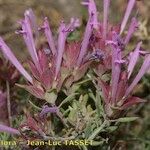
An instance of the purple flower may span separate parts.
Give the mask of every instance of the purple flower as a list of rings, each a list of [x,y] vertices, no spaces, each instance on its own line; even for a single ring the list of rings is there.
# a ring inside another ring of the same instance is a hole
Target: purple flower
[[[89,17],[91,20],[91,25],[96,29],[98,29],[98,26],[99,24],[97,16],[98,14],[96,7],[95,2],[94,0],[88,0],[88,2],[82,2],[83,5],[88,6]]]
[[[129,62],[128,67],[128,79],[129,79],[131,75],[136,64],[140,54],[140,48],[142,44],[142,42],[139,42],[137,45],[137,46],[134,52],[131,53],[133,54],[130,54]]]
[[[30,22],[31,27],[34,32],[35,36],[35,38],[39,37],[38,27],[36,23],[36,18],[31,8],[25,11],[25,16],[27,16]]]
[[[28,73],[23,67],[14,55],[10,49],[6,44],[0,36],[0,49],[4,55],[4,57],[10,61],[18,70],[25,78],[25,79],[31,83],[33,83],[32,78]]]
[[[48,113],[57,113],[58,109],[59,108],[55,106],[53,107],[48,107],[46,104],[45,107],[44,105],[40,114],[40,117],[43,118],[43,116],[47,114]]]
[[[70,22],[71,23],[67,25],[63,22],[61,22],[61,24],[59,28],[58,42],[57,55],[56,62],[56,66],[55,79],[56,79],[60,70],[62,60],[65,47],[66,40],[68,35],[69,35],[69,33],[75,30],[75,28],[79,26],[80,24],[79,25],[79,20],[77,19],[71,18]]]
[[[113,116],[115,111],[114,112],[113,107],[115,107],[115,109],[120,110],[126,109],[131,106],[138,103],[145,102],[145,101],[137,97],[134,97],[130,95],[133,89],[137,84],[145,73],[147,72],[150,67],[150,54],[147,53],[143,51],[141,51],[142,47],[141,49],[142,42],[138,43],[134,52],[130,53],[129,52],[130,58],[129,56],[123,59],[122,58],[122,52],[124,49],[122,46],[122,40],[119,35],[115,32],[113,32],[112,35],[112,40],[110,41],[106,41],[106,45],[110,45],[111,47],[112,53],[111,51],[112,59],[112,66],[111,71],[112,73],[111,78],[110,85],[106,83],[101,80],[99,81],[99,85],[102,91],[104,100],[106,105],[106,111],[108,115],[112,117]],[[131,83],[132,84],[128,85],[128,80],[130,77],[137,62],[139,57],[142,54],[146,55],[143,63],[138,73]],[[128,71],[128,72],[122,68],[126,67]],[[126,62],[130,61],[129,62],[129,63]]]
[[[121,35],[124,30],[130,15],[133,8],[135,4],[136,0],[129,0],[126,10],[124,17],[121,24],[121,25],[120,33]]]
[[[53,40],[52,32],[50,28],[50,26],[48,22],[47,17],[44,19],[44,25],[39,29],[44,29],[45,35],[47,39],[49,46],[53,54],[54,55],[55,55],[57,51],[55,45],[54,38]]]
[[[0,132],[6,132],[10,134],[15,134],[20,135],[20,133],[17,129],[9,127],[5,125],[0,124]]]
[[[133,33],[135,32],[138,27],[138,20],[137,22],[136,18],[132,18],[131,23],[129,27],[127,35],[125,39],[125,42],[123,42],[127,45],[129,42],[131,38]]]
[[[117,40],[120,38],[118,34],[117,36],[117,33],[114,32],[112,37],[112,41],[111,41],[107,43],[111,44],[112,50],[112,75],[111,77],[112,81],[111,85],[112,83],[112,93],[111,91],[112,97],[112,102],[114,103],[116,99],[117,90],[118,88],[118,84],[120,76],[121,70],[121,64],[123,61],[122,62],[121,49],[122,51],[121,47],[122,48],[120,44],[120,40]]]
[[[106,39],[107,31],[108,20],[108,16],[109,10],[110,0],[103,0],[103,38]]]
[[[145,59],[138,73],[130,85],[127,89],[125,95],[126,98],[129,94],[137,84],[143,76],[148,70],[149,68],[150,70],[150,54],[148,54]]]
[[[55,87],[56,85],[59,90],[61,85],[60,80],[61,80],[59,75],[61,67],[63,58],[63,53],[64,53],[67,36],[77,28],[80,24],[78,19],[71,18],[70,22],[68,25],[63,22],[61,22],[61,24],[59,28],[58,40],[57,47],[55,45],[51,30],[46,17],[43,23],[45,24],[41,27],[44,29],[45,34],[53,55],[47,55],[44,50],[40,50],[37,52],[35,44],[35,39],[33,34],[33,30],[36,30],[38,33],[37,28],[35,24],[35,17],[32,11],[33,10],[27,10],[24,15],[26,15],[24,19],[21,23],[22,27],[22,31],[17,31],[17,33],[21,33],[23,35],[25,43],[26,43],[27,47],[32,59],[33,60],[29,62],[31,70],[33,76],[31,77],[26,71],[16,58],[10,49],[5,43],[1,37],[0,39],[0,43],[1,49],[4,55],[18,70],[32,85],[20,85],[20,87],[24,88],[32,94],[38,98],[43,99],[44,97],[44,93],[51,88],[53,88],[53,81],[57,79],[58,79],[56,84],[55,82]]]
[[[31,21],[30,21],[31,19],[28,14],[27,11],[26,11],[24,15],[25,16],[24,20],[23,20],[20,22],[22,26],[22,30],[21,31],[17,31],[18,35],[19,33],[23,35],[24,40],[27,46],[29,52],[34,63],[39,71],[40,73],[41,71],[41,67],[40,69],[38,57],[35,45],[31,26]]]
[[[125,56],[124,55],[124,50],[126,49],[127,45],[132,37],[132,36],[138,27],[138,22],[136,18],[132,18],[126,36],[120,35],[124,30],[127,23],[132,10],[135,4],[135,0],[129,0],[129,2],[123,19],[121,24],[121,28],[120,29],[120,25],[114,26],[110,24],[111,28],[111,29],[107,30],[108,26],[108,16],[110,1],[108,0],[104,0],[104,8],[103,27],[101,28],[97,31],[91,36],[95,36],[95,40],[97,37],[97,41],[92,43],[93,48],[96,44],[96,48],[103,50],[103,53],[105,57],[101,62],[99,62],[96,72],[100,79],[98,82],[99,89],[100,87],[102,91],[102,96],[104,100],[105,104],[105,108],[106,112],[109,117],[116,117],[115,115],[117,114],[124,109],[126,109],[131,106],[138,103],[145,102],[145,101],[137,97],[132,96],[132,91],[133,89],[138,83],[142,77],[148,70],[150,67],[150,54],[142,49],[142,42],[139,42],[136,47],[134,51]],[[134,71],[135,66],[137,63],[140,56],[140,55],[144,55],[144,61],[138,73],[134,78],[133,76],[133,81],[129,85],[129,80],[133,71]],[[110,80],[106,81],[102,80],[103,76],[104,75],[110,71],[111,69],[111,75]],[[100,71],[98,70],[99,68],[104,70]],[[99,72],[103,72],[99,74],[98,75]]]
[[[149,68],[150,66],[150,55],[141,49],[142,42],[138,43],[134,51],[127,56],[123,56],[123,53],[131,39],[138,26],[138,22],[136,18],[132,18],[127,34],[124,38],[122,35],[130,16],[132,10],[135,4],[135,0],[129,0],[124,17],[122,21],[121,25],[114,26],[108,23],[108,17],[110,0],[103,0],[103,7],[104,12],[102,23],[98,21],[98,14],[94,0],[87,0],[81,3],[87,6],[89,15],[82,42],[67,42],[68,35],[76,29],[80,25],[78,19],[71,18],[70,23],[66,24],[62,21],[59,28],[57,43],[53,37],[51,29],[47,19],[44,20],[44,24],[41,28],[44,32],[50,49],[46,50],[43,48],[37,52],[35,41],[36,39],[37,26],[35,24],[35,17],[32,10],[25,11],[25,19],[21,22],[22,30],[17,33],[23,34],[24,39],[32,59],[30,66],[32,74],[32,77],[29,75],[13,54],[9,48],[0,37],[0,42],[1,50],[6,58],[12,62],[12,63],[31,84],[29,85],[20,85],[38,98],[45,99],[45,95],[51,97],[50,89],[55,89],[58,93],[64,82],[64,87],[69,87],[76,81],[81,79],[89,67],[89,65],[98,59],[99,61],[93,65],[97,65],[95,70],[98,68],[102,69],[101,73],[97,74],[100,78],[99,85],[102,91],[103,98],[105,102],[107,111],[110,116],[114,109],[120,110],[125,109],[134,104],[144,102],[141,99],[131,96],[131,92]],[[145,57],[144,61],[138,73],[129,85],[129,80],[140,55],[144,55]],[[57,112],[57,108],[45,106],[41,112],[41,116],[49,112],[53,113]],[[103,81],[101,76],[111,71],[111,77],[109,81]],[[56,99],[57,97],[57,93],[52,93]],[[93,50],[88,52],[88,49]],[[51,56],[50,50],[52,52]],[[34,127],[33,122],[32,127]]]
[[[98,23],[99,25],[97,18],[97,13],[96,6],[94,2],[94,0],[90,0],[87,2],[86,2],[81,3],[88,6],[89,16],[89,17],[86,27],[83,39],[81,46],[81,48],[77,63],[77,66],[80,66],[82,62],[83,58],[85,55],[87,51],[89,43],[90,38],[92,34],[92,32],[94,28],[97,29],[98,29]]]

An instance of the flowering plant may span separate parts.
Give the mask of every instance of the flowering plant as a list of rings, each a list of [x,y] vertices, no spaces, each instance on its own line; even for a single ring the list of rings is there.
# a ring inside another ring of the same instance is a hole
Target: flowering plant
[[[21,29],[15,33],[22,35],[31,58],[28,62],[29,68],[29,72],[24,68],[4,41],[2,37],[0,37],[0,49],[6,59],[9,60],[24,77],[26,81],[26,84],[16,84],[20,87],[25,89],[33,95],[40,102],[36,105],[31,102],[32,107],[36,109],[38,113],[31,115],[27,112],[25,121],[20,126],[18,130],[0,124],[0,131],[16,134],[26,139],[61,140],[61,141],[75,139],[84,139],[93,140],[93,145],[100,145],[107,141],[107,140],[100,135],[102,131],[107,132],[116,123],[115,128],[118,122],[134,120],[137,118],[122,118],[124,110],[135,104],[146,101],[138,97],[132,95],[132,91],[150,67],[150,54],[143,50],[141,41],[137,43],[133,52],[124,53],[128,50],[127,44],[128,45],[134,33],[138,28],[138,22],[135,16],[132,18],[126,35],[124,32],[132,10],[137,0],[129,0],[123,19],[121,24],[115,25],[111,24],[108,19],[110,0],[103,0],[103,21],[99,21],[98,16],[98,12],[94,0],[87,0],[81,3],[87,7],[89,15],[82,39],[73,41],[69,41],[67,37],[71,35],[70,33],[75,31],[80,25],[79,19],[71,18],[69,24],[66,24],[63,20],[60,24],[58,31],[57,39],[55,39],[48,21],[48,18],[44,18],[43,26],[37,28],[36,20],[33,11],[30,9],[25,11],[24,18],[20,23],[21,25]],[[138,62],[139,57],[143,57],[144,59],[143,63],[136,76],[132,77],[135,66]],[[46,39],[47,47],[43,43],[37,44],[42,32]],[[83,144],[78,147],[86,148]]]

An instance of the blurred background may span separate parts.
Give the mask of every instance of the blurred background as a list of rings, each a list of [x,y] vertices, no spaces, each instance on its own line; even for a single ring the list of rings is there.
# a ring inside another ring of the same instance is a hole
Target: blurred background
[[[68,21],[70,17],[76,17],[80,18],[81,22],[86,18],[87,13],[85,8],[80,4],[81,0],[0,0],[0,35],[4,37],[4,38],[8,44],[16,54],[20,60],[26,58],[27,54],[26,48],[21,37],[15,34],[15,31],[20,28],[17,21],[21,20],[23,17],[24,11],[29,8],[32,8],[35,13],[37,17],[37,22],[39,26],[42,24],[43,17],[47,16],[49,20],[54,33],[57,33],[57,28],[59,24],[62,19]],[[148,101],[146,105],[142,104],[134,108],[128,113],[132,115],[140,117],[140,119],[133,123],[120,126],[119,132],[112,134],[111,141],[115,141],[116,145],[114,149],[118,150],[120,148],[122,150],[127,148],[137,150],[150,150],[150,106]],[[143,40],[143,47],[148,50],[150,50],[150,27],[149,29],[150,23],[150,12],[149,14],[150,6],[150,0],[137,0],[136,8],[132,15],[135,16],[136,14],[139,19],[140,23],[139,31],[135,33],[135,38],[132,42],[139,40]],[[112,23],[121,23],[121,19],[125,10],[126,5],[128,0],[112,0],[111,5],[110,16],[109,16]],[[137,87],[133,93],[136,94],[143,98],[150,100],[150,76],[148,73]],[[99,17],[102,18],[102,13],[103,7],[102,0],[96,0],[97,5],[99,10]]]

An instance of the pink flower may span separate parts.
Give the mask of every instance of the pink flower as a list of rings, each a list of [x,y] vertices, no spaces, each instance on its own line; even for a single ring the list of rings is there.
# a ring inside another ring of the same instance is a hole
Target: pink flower
[[[124,17],[121,24],[120,35],[124,30],[130,15],[135,4],[136,0],[129,0],[126,10]]]
[[[8,61],[12,61],[11,62],[18,70],[25,78],[25,79],[31,83],[33,83],[32,78],[28,73],[23,67],[14,55],[11,50],[6,44],[0,36],[0,49],[4,55],[6,59],[10,60]]]
[[[97,15],[96,4],[95,6],[94,0],[89,0],[88,2],[85,2],[81,3],[85,5],[88,6],[89,16],[89,17],[86,27],[83,39],[81,46],[81,48],[77,63],[77,66],[80,66],[87,51],[89,43],[90,38],[92,34],[92,32],[94,28],[97,29],[98,29],[99,21],[98,23]]]

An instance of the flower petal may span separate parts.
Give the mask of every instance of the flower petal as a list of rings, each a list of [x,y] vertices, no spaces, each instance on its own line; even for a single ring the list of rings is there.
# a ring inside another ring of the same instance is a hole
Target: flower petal
[[[121,71],[121,67],[122,61],[121,54],[120,39],[119,34],[118,36],[116,32],[113,32],[112,41],[113,42],[109,42],[106,44],[111,44],[112,50],[112,73],[111,77],[112,81],[111,85],[112,89],[111,98],[112,96],[112,102],[115,103],[116,99],[116,97],[118,85],[119,80]]]
[[[10,49],[6,44],[0,36],[0,49],[3,53],[6,58],[7,59],[13,64],[24,77],[31,83],[33,82],[32,79],[32,78],[28,73],[23,67],[14,55]]]
[[[98,29],[98,26],[99,22],[98,24],[97,13],[98,15],[97,9],[95,3],[95,1],[93,0],[89,0],[86,2],[82,2],[82,4],[88,6],[88,9],[89,15],[92,19],[91,20],[91,26],[92,24],[94,28],[97,29]]]
[[[139,42],[137,45],[137,46],[134,52],[131,54],[128,67],[128,79],[129,79],[131,75],[136,64],[140,54],[140,49],[142,42]]]
[[[58,107],[54,106],[53,107],[49,107],[46,105],[44,106],[43,107],[43,108],[40,114],[40,116],[42,119],[44,115],[50,112],[51,113],[56,113],[58,111]]]
[[[103,0],[103,10],[104,8],[103,12],[104,10],[103,15],[104,13],[103,20],[103,38],[106,39],[107,31],[108,15],[109,11],[110,0]]]
[[[44,19],[44,25],[40,28],[44,29],[45,35],[47,39],[49,46],[54,56],[56,53],[56,49],[54,40],[52,34],[52,30],[51,32],[50,26],[48,22],[47,17]]]
[[[21,31],[17,31],[18,35],[19,33],[23,34],[23,37],[26,44],[29,52],[34,63],[39,71],[41,71],[39,64],[38,56],[36,50],[34,41],[33,34],[31,29],[31,25],[30,18],[29,18],[27,13],[23,14],[25,15],[25,19],[21,22],[22,28],[22,30]]]
[[[97,18],[97,13],[96,6],[94,0],[88,0],[90,1],[85,3],[87,6],[88,4],[89,17],[86,27],[83,39],[81,46],[81,48],[79,56],[77,62],[77,66],[79,67],[81,65],[83,58],[85,55],[88,48],[89,41],[92,34],[93,28],[97,29],[98,27],[98,23],[99,25]]]
[[[5,125],[0,124],[0,132],[6,132],[10,134],[15,134],[20,135],[20,133],[17,129],[9,127]]]
[[[25,11],[25,15],[29,17],[27,18],[29,18],[32,30],[34,31],[35,37],[36,38],[39,36],[38,27],[36,23],[36,18],[31,8]]]
[[[71,18],[70,22],[71,23],[67,25],[63,22],[61,22],[61,24],[59,28],[58,44],[58,49],[56,61],[56,68],[55,79],[56,79],[60,70],[62,60],[65,47],[66,40],[69,33],[75,30],[75,27],[76,29],[79,25],[79,20],[77,19]]]
[[[137,22],[136,18],[132,18],[131,23],[129,27],[129,29],[127,35],[125,39],[125,44],[127,45],[129,42],[132,36],[132,35],[138,27],[138,20]]]
[[[121,59],[121,53],[120,49],[113,48],[112,51],[112,101],[115,102],[115,100],[117,92],[118,84],[121,71],[121,64],[120,63],[116,63],[117,58],[118,59]]]
[[[118,84],[118,88],[116,96],[116,101],[119,102],[123,97],[125,93],[125,91],[127,87],[127,72],[122,72],[120,78],[120,80]]]
[[[134,6],[136,0],[129,0],[126,10],[123,20],[121,26],[120,34],[122,34],[122,32],[123,32],[128,20],[132,10]]]
[[[130,85],[126,91],[125,96],[126,98],[128,96],[133,89],[141,79],[146,72],[147,72],[150,67],[150,53],[145,59],[138,73],[131,84]]]
[[[77,66],[80,66],[82,62],[83,58],[85,55],[88,48],[89,41],[92,33],[92,27],[90,23],[90,20],[89,20],[86,27],[83,39],[81,46],[81,48],[79,56],[77,62]]]

